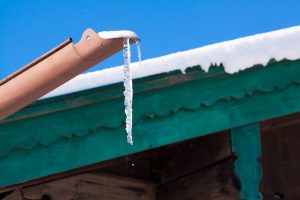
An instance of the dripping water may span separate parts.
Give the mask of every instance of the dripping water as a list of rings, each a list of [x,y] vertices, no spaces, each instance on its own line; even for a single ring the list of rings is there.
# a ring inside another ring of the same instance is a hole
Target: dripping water
[[[141,55],[140,40],[139,39],[135,39],[135,41],[137,48],[138,57],[139,63],[139,67],[141,67],[141,59],[142,61]]]

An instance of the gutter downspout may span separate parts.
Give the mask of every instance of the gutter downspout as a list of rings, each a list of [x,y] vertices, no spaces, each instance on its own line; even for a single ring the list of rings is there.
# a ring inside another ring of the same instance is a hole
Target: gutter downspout
[[[52,50],[14,73],[6,78],[0,81],[0,120],[1,120],[16,112],[71,79],[121,50],[123,47],[123,38],[119,38],[105,39],[100,37],[96,32],[91,29],[87,29],[83,34],[80,41],[73,45],[71,38]]]

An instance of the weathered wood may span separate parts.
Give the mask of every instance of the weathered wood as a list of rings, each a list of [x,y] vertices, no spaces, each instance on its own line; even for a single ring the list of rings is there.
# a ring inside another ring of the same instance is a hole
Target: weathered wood
[[[166,147],[154,154],[155,157],[152,160],[152,164],[153,170],[152,174],[155,181],[160,184],[166,184],[173,181],[212,165],[215,163],[228,158],[232,156],[230,148],[229,133],[228,131],[226,132],[220,132],[215,134],[209,135],[199,138],[166,146]]]
[[[114,162],[105,162],[101,164],[89,166],[77,170],[77,174],[80,170],[87,171],[103,170],[103,166],[106,172],[114,173],[119,175],[140,178],[149,180],[149,169],[157,182],[162,181],[167,186],[192,174],[203,172],[203,167],[213,167],[214,162],[211,158],[215,157],[217,162],[221,165],[220,159],[227,155],[228,149],[228,133],[218,133],[187,141],[174,144],[114,160]],[[299,199],[300,178],[299,170],[300,164],[299,157],[300,137],[299,133],[300,121],[300,113],[261,122],[261,131],[263,155],[260,160],[264,169],[261,189],[264,199],[268,200],[283,199]],[[71,175],[71,172],[59,174],[57,177],[62,176]],[[81,196],[82,199],[92,199],[86,194]],[[60,192],[61,196],[70,194],[68,192]],[[39,189],[36,187],[29,187],[34,189],[36,194]],[[48,178],[41,180],[43,182],[52,180]],[[218,149],[224,148],[218,156]],[[142,173],[143,168],[146,171],[144,176]],[[19,191],[13,194],[14,195],[20,195]],[[150,170],[149,165],[153,166],[153,170]],[[30,191],[26,189],[28,196]],[[21,184],[20,188],[26,186]],[[211,181],[216,181],[213,177]],[[38,182],[30,182],[33,184]],[[169,190],[170,194],[173,191]],[[131,166],[132,163],[136,165]],[[203,177],[206,176],[202,173]]]
[[[5,197],[3,197],[3,200],[24,200],[23,196],[23,192],[20,190],[16,190],[14,191],[10,194]]]
[[[72,175],[76,175],[80,173],[91,172],[89,171],[97,170],[115,165],[123,162],[124,158],[118,158],[106,161],[105,161],[100,164],[99,163],[86,166],[78,168],[63,172],[50,175],[46,177],[44,177],[30,181],[23,183],[11,185],[12,186],[0,188],[0,192],[2,193],[7,191],[16,190],[19,188],[27,187],[32,185],[36,185],[38,184],[47,182],[62,178],[68,177]],[[130,162],[130,160],[135,158],[135,156],[133,155],[127,158]]]
[[[296,115],[274,120],[273,124],[281,120],[285,120],[286,124],[284,126],[282,125],[272,129],[268,129],[262,132],[262,144],[263,156],[261,160],[262,165],[264,169],[263,178],[261,189],[265,198],[268,199],[289,199],[293,200],[300,199],[300,138],[300,127],[299,116]],[[270,122],[264,122],[267,123],[272,123]]]
[[[114,174],[120,176],[128,177],[142,180],[151,181],[152,181],[152,158],[155,153],[159,151],[159,152],[164,150],[166,148],[157,148],[159,149],[154,149],[149,151],[141,152],[133,155],[140,155],[138,156],[125,156],[123,160],[123,162],[117,164],[110,167],[106,167],[99,170],[97,170],[106,173]]]
[[[224,200],[238,200],[238,192],[237,187],[235,181],[233,177],[232,168],[232,159],[228,159],[228,160],[221,162],[215,164],[203,170],[198,171],[187,176],[173,181],[168,184],[162,186],[158,188],[157,199],[160,200]]]
[[[262,197],[259,190],[260,183],[262,176],[262,170],[260,165],[257,160],[261,155],[260,129],[258,123],[254,123],[256,124],[251,124],[239,127],[234,128],[231,132],[231,137],[232,151],[236,154],[237,158],[234,163],[234,172],[240,181],[241,187],[240,195],[241,199],[246,200],[260,200]]]
[[[296,61],[285,61],[271,64],[266,68],[258,67],[232,75],[225,74],[220,71],[212,76],[196,71],[183,75],[173,74],[160,76],[143,80],[137,81],[134,108],[134,139],[135,143],[132,147],[127,144],[123,123],[124,119],[123,110],[122,88],[118,84],[91,91],[74,94],[65,99],[61,97],[41,102],[31,106],[7,120],[0,123],[0,140],[6,142],[0,145],[0,187],[27,181],[49,175],[114,158],[176,142],[205,135],[234,127],[300,111],[300,89],[299,85],[300,75],[300,60]],[[176,80],[180,77],[182,81]],[[285,104],[281,104],[284,99]]]
[[[151,183],[135,179],[106,174],[92,173],[87,174],[83,174],[50,182],[43,184],[22,189],[24,199],[33,199],[40,200],[44,196],[48,196],[49,199],[54,200],[81,199],[96,200],[100,199],[103,200],[155,200],[156,191],[155,189],[155,185]],[[19,200],[17,199],[11,199],[8,197],[3,200]],[[17,195],[20,194],[16,192],[13,194]]]
[[[61,173],[56,174],[38,179],[20,184],[0,189],[1,192],[7,191],[39,184],[82,173],[94,171],[100,171],[126,177],[151,181],[155,181],[157,183],[166,183],[183,176],[187,175],[221,160],[225,159],[231,156],[229,137],[228,132],[220,132],[220,133],[209,135],[203,137],[169,145],[154,149],[138,153],[115,159],[79,168]]]
[[[261,132],[266,132],[264,131],[272,132],[272,130],[274,130],[286,127],[292,126],[292,127],[296,126],[300,124],[300,112],[296,113],[295,113],[288,115],[280,117],[267,120],[263,121],[260,122],[260,126]]]
[[[124,139],[123,128],[101,130],[95,132],[84,137],[75,138],[68,140],[66,139],[58,140],[54,143],[45,147],[41,147],[26,151],[17,151],[1,159],[0,172],[2,179],[0,180],[1,186],[9,185],[17,182],[21,182],[74,168],[128,154],[199,136],[229,128],[236,125],[241,125],[247,122],[255,121],[276,115],[291,112],[299,107],[300,94],[299,87],[291,87],[285,91],[281,91],[274,93],[269,93],[252,96],[246,98],[242,101],[235,101],[223,102],[210,107],[197,110],[192,112],[186,111],[182,111],[175,115],[163,118],[141,121],[134,126],[135,145],[129,146]],[[282,98],[286,99],[285,103],[291,107],[284,109],[276,109],[282,105]],[[15,174],[15,176],[7,176],[7,174]],[[182,123],[185,121],[189,123]]]

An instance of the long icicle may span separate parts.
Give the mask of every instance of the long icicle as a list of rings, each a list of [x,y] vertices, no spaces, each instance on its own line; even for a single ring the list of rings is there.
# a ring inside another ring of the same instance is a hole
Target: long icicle
[[[129,144],[133,145],[132,134],[132,107],[133,95],[132,80],[132,76],[130,66],[131,53],[130,52],[130,43],[129,38],[124,38],[123,45],[124,66],[123,70],[124,74],[124,79],[123,81],[125,89],[123,95],[124,93],[125,100],[124,100],[126,119],[126,124],[127,140]]]

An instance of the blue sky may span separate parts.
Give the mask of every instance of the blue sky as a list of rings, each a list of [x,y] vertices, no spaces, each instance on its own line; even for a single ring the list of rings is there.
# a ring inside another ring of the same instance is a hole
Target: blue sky
[[[90,27],[97,31],[130,29],[134,31],[142,38],[142,55],[143,59],[154,57],[202,46],[213,43],[258,33],[270,31],[300,24],[300,0],[244,0],[187,0],[183,1],[175,0],[154,0],[150,1],[142,0],[103,0],[99,1],[81,0],[49,0],[45,1],[29,0],[0,0],[0,14],[1,18],[0,29],[0,78],[4,77],[46,52],[70,37],[72,37],[76,43],[85,29]],[[89,71],[93,71],[122,64],[122,54],[117,54]],[[133,60],[136,60],[136,54],[133,47]]]

